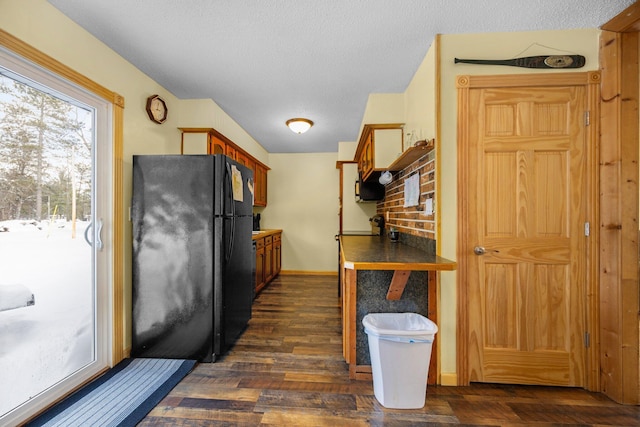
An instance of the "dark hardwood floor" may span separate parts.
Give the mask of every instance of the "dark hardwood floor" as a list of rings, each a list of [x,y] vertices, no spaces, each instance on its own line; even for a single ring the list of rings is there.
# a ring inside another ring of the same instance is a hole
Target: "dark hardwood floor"
[[[337,278],[329,276],[286,276],[279,277],[260,293],[255,301],[253,317],[244,333],[228,354],[213,364],[199,364],[138,426],[421,426],[455,424],[471,425],[518,426],[528,425],[553,426],[588,425],[627,426],[640,425],[640,407],[618,405],[603,395],[572,388],[479,384],[468,387],[428,386],[425,408],[415,410],[386,409],[379,404],[373,394],[372,382],[349,380],[347,367],[342,358],[340,316],[337,291]]]

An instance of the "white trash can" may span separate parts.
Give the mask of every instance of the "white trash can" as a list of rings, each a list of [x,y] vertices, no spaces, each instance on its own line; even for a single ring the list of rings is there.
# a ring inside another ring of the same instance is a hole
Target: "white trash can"
[[[402,409],[415,409],[422,408],[425,404],[427,380],[433,342],[435,334],[438,330],[437,325],[426,317],[415,313],[372,313],[365,315],[362,322],[367,334],[372,368],[374,392],[376,398],[384,407]]]

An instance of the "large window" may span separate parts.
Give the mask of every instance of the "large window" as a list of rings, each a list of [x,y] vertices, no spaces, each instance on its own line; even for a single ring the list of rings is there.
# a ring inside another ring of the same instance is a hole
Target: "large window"
[[[109,102],[9,52],[0,50],[0,264],[0,373],[0,424],[16,423],[62,396],[109,366],[111,351],[110,296],[111,292],[112,226],[112,107]]]

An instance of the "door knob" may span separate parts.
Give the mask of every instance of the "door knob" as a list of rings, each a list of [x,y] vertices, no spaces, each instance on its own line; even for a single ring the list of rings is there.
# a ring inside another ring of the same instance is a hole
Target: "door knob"
[[[499,251],[498,250],[490,249],[486,249],[482,246],[477,246],[475,247],[474,248],[474,253],[477,255],[483,255],[488,252],[492,252],[499,253]]]

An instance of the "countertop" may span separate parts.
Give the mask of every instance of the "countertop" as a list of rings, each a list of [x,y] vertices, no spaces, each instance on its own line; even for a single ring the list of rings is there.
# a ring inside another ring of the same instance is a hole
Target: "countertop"
[[[256,240],[261,239],[270,235],[279,234],[277,233],[282,233],[282,229],[265,229],[267,230],[254,231],[252,235],[252,240]]]
[[[345,268],[359,270],[394,270],[417,271],[446,271],[455,270],[457,266],[456,262],[398,242],[393,242],[385,236],[349,236],[341,235],[340,240],[341,254]]]

